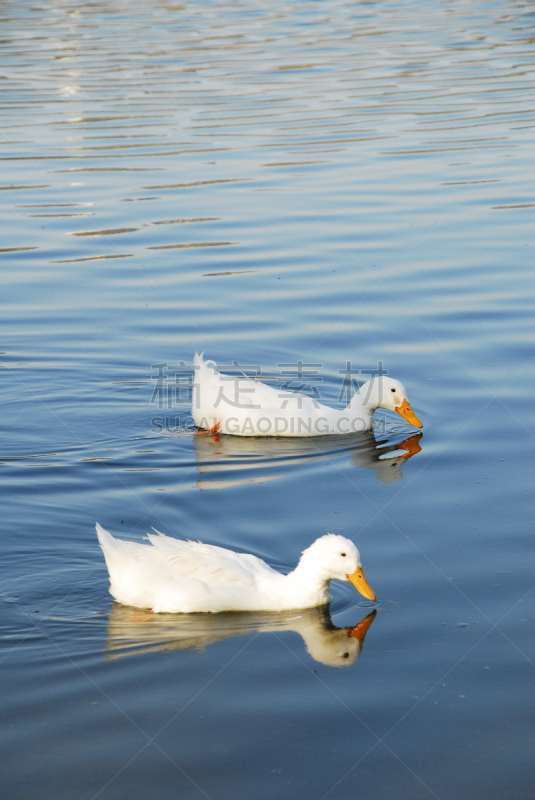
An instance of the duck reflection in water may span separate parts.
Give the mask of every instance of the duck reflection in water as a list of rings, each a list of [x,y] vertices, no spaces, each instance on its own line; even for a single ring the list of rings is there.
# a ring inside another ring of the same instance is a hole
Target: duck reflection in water
[[[356,467],[373,470],[381,483],[392,483],[402,479],[402,466],[404,462],[421,451],[419,442],[423,434],[415,434],[400,442],[393,441],[394,437],[378,439],[372,431],[344,436],[329,436],[305,438],[285,438],[239,437],[199,431],[193,438],[198,472],[202,474],[227,473],[228,477],[217,479],[213,478],[198,480],[196,486],[201,490],[213,490],[276,480],[285,477],[279,472],[273,474],[274,470],[286,469],[323,459],[331,459],[351,454],[351,464]],[[263,471],[261,475],[249,475],[252,470]]]
[[[355,663],[361,652],[365,636],[376,615],[376,609],[354,626],[338,628],[332,623],[328,605],[296,612],[274,613],[263,612],[259,613],[233,612],[215,614],[158,614],[113,603],[109,618],[106,642],[107,658],[112,659],[145,653],[165,652],[175,650],[202,650],[208,645],[231,638],[261,632],[276,632],[294,631],[300,634],[311,657],[316,661],[329,666],[348,666]]]

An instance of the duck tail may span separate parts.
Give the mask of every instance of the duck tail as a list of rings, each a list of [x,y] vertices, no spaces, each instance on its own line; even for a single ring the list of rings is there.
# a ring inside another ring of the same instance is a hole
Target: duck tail
[[[95,527],[96,527],[97,536],[101,547],[104,551],[107,549],[113,549],[116,545],[116,541],[112,535],[107,531],[97,522]]]
[[[204,364],[203,356],[205,351],[201,352],[201,354],[199,354],[196,350],[193,360],[193,365],[195,369],[201,369]]]
[[[203,360],[204,351],[199,355],[196,351],[193,361],[193,365],[196,372],[197,381],[200,374],[208,374],[213,376],[218,374],[217,365],[213,360]]]
[[[119,550],[123,551],[124,549],[125,542],[116,539],[98,523],[96,523],[96,528],[97,536],[105,558],[106,563],[109,569],[118,555]]]

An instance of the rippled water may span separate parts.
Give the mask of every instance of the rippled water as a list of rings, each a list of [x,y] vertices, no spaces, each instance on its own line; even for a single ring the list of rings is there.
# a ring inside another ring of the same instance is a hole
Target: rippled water
[[[0,196],[5,222],[2,239],[0,456],[2,513],[2,773],[9,798],[354,798],[528,798],[531,790],[529,694],[533,687],[533,642],[527,635],[533,596],[528,529],[532,518],[529,453],[533,442],[530,323],[533,222],[533,6],[515,1],[224,3],[56,2],[2,2]],[[305,546],[328,530],[355,540],[379,601],[376,617],[348,584],[333,585],[331,608],[292,614],[155,615],[113,604],[94,526],[97,520],[112,532],[139,542],[150,528],[254,553],[281,570],[290,569]],[[270,381],[301,380],[327,404],[343,407],[347,382],[379,367],[403,382],[424,428],[422,436],[389,412],[376,413],[377,430],[368,434],[288,441],[195,436],[191,428],[188,375],[195,349],[231,369],[261,370]],[[365,643],[348,633],[365,618]]]

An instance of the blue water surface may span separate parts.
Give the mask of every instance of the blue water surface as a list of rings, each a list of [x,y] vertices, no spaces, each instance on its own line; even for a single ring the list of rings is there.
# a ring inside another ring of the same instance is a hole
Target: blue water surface
[[[4,222],[1,246],[0,493],[3,525],[1,562],[2,782],[6,797],[52,799],[236,798],[522,800],[532,797],[533,601],[531,459],[534,432],[532,367],[533,229],[533,8],[521,0],[410,2],[170,2],[56,0],[47,4],[2,3],[0,194]],[[95,522],[137,543],[152,529],[256,554],[281,571],[291,570],[304,547],[329,530],[354,540],[379,603],[361,650],[347,632],[372,610],[349,584],[333,583],[331,608],[286,614],[156,615],[112,602]],[[378,411],[374,433],[310,440],[268,440],[194,435],[190,413],[191,363],[196,349],[229,369],[260,370],[274,386],[288,380],[341,409],[349,387],[379,368],[403,382],[424,428],[421,436],[397,415]]]

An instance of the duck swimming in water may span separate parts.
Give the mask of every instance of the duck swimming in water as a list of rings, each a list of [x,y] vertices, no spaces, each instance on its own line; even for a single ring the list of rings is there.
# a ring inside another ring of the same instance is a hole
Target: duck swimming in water
[[[246,377],[232,376],[219,373],[215,362],[204,360],[202,355],[196,353],[194,359],[195,373],[192,400],[192,414],[197,427],[217,433],[245,436],[311,436],[356,433],[371,429],[373,425],[373,414],[378,407],[397,412],[413,426],[420,428],[424,425],[413,412],[401,383],[386,376],[373,377],[357,390],[345,409],[339,410],[320,404],[315,398],[296,392],[289,392]]]
[[[325,534],[304,551],[296,568],[287,575],[279,573],[258,557],[199,542],[177,540],[158,532],[148,535],[150,545],[116,539],[97,523],[96,530],[110,576],[110,593],[120,603],[161,612],[283,611],[324,605],[330,600],[329,584],[332,579],[351,581],[363,596],[373,601],[377,598],[364,577],[358,550],[351,540],[335,534]]]

